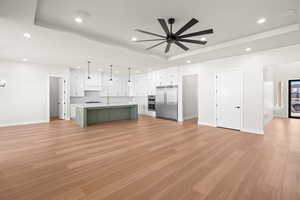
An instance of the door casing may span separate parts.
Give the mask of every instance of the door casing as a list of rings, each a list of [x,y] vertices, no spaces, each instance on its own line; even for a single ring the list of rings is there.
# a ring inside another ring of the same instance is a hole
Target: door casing
[[[288,83],[288,117],[291,118],[300,119],[300,117],[296,117],[291,115],[291,83],[294,81],[300,81],[300,79],[295,79],[293,80],[289,80]]]
[[[66,78],[64,76],[50,75],[47,78],[47,85],[48,89],[47,94],[47,107],[48,122],[50,122],[50,78],[52,77],[61,79],[63,82],[63,92],[64,90],[63,97],[63,112],[64,114],[63,119],[66,120],[68,119],[67,113],[68,109],[68,100],[67,102],[68,95],[67,97],[68,90],[68,86]]]

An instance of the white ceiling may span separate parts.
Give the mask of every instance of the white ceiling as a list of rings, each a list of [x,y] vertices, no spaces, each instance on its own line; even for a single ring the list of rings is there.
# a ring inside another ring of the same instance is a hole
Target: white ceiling
[[[195,62],[229,56],[245,54],[245,47],[251,47],[253,52],[296,44],[300,43],[298,12],[298,0],[229,0],[225,1],[211,0],[189,0],[185,1],[179,0],[130,0],[126,1],[114,0],[107,1],[91,0],[87,1],[77,0],[28,0],[24,1],[14,0],[0,0],[0,23],[1,27],[0,38],[0,58],[15,60],[21,60],[24,56],[31,62],[54,65],[71,66],[86,65],[86,60],[92,60],[95,67],[108,68],[108,64],[113,64],[122,71],[131,66],[136,70],[144,72],[151,68],[155,70],[164,67],[184,64],[189,59]],[[190,29],[187,33],[214,27],[215,34],[207,36],[208,42],[207,47],[201,47],[197,45],[188,45],[192,49],[186,53],[178,48],[171,48],[171,53],[167,55],[168,59],[164,55],[162,46],[150,51],[145,51],[144,48],[152,45],[137,44],[130,41],[131,37],[135,36],[139,39],[148,39],[148,36],[135,32],[134,29],[138,28],[162,34],[162,30],[156,19],[160,17],[176,17],[175,27],[179,28],[193,17],[197,18],[200,22]],[[87,12],[89,16],[83,16],[84,22],[80,25],[74,22],[74,17],[79,16],[78,11]],[[262,17],[267,17],[267,23],[260,25],[256,24],[256,20]],[[23,32],[30,32],[32,37],[29,41],[23,38]],[[296,10],[294,14],[290,10]]]
[[[47,26],[76,33],[97,41],[124,46],[129,48],[142,50],[152,45],[152,43],[144,44],[131,43],[130,39],[134,36],[141,39],[150,37],[143,34],[137,33],[133,30],[138,28],[160,34],[164,33],[156,19],[160,17],[166,18],[173,17],[176,19],[174,30],[180,28],[193,17],[200,21],[186,32],[188,33],[211,28],[215,31],[213,35],[207,35],[208,45],[212,45],[228,41],[273,29],[297,23],[297,16],[289,13],[290,9],[297,9],[298,5],[297,0],[229,0],[224,1],[216,0],[189,0],[185,1],[181,0],[131,0],[127,1],[113,0],[107,1],[91,0],[87,1],[77,0],[40,0],[37,8],[36,23],[43,26]],[[90,16],[83,16],[84,23],[80,25],[74,23],[74,17],[79,16],[82,10]],[[259,27],[256,23],[256,19],[266,17],[269,21],[264,25]],[[171,50],[169,56],[174,56],[184,52],[175,46]],[[156,48],[151,51],[164,56],[164,45]],[[204,46],[187,44],[193,51]]]

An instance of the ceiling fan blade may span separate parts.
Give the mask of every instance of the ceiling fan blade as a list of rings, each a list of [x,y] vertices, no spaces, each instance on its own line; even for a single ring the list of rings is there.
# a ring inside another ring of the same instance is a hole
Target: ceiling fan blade
[[[177,36],[178,36],[190,28],[197,23],[198,23],[198,20],[194,18],[191,19],[191,20],[180,29],[174,34]]]
[[[199,36],[208,34],[212,34],[213,33],[213,29],[209,29],[207,30],[201,31],[188,34],[179,36],[179,38],[184,38],[196,36]]]
[[[200,44],[204,45],[208,42],[206,41],[200,41],[196,40],[184,39],[178,39],[178,41],[190,43]]]
[[[148,40],[138,40],[134,42],[145,42],[158,41],[162,41],[167,39],[150,39]]]
[[[168,53],[170,49],[171,45],[171,43],[167,43],[166,50],[165,48],[165,53]]]
[[[162,44],[166,42],[164,41],[161,42],[150,47],[145,50],[149,50]]]
[[[163,29],[167,36],[168,35],[170,34],[170,31],[169,30],[166,22],[165,19],[161,18],[158,19],[158,20]]]
[[[186,51],[190,49],[189,48],[185,46],[185,45],[178,41],[175,41],[175,44],[180,47]]]
[[[146,31],[138,29],[136,29],[136,31],[146,34],[155,36],[163,38],[165,38],[167,37],[157,34]]]

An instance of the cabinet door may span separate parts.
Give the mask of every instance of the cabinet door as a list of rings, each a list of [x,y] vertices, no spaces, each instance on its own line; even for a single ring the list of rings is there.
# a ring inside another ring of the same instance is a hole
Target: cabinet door
[[[89,80],[88,75],[86,72],[85,75],[85,90],[100,90],[101,88],[101,73],[99,72],[91,72],[89,76],[90,78]]]
[[[148,82],[149,80],[148,87],[149,95],[155,95],[156,83],[155,74],[154,72],[150,72],[149,74],[148,72]]]
[[[71,104],[71,119],[75,119],[76,115],[76,105],[75,104]]]
[[[75,69],[71,69],[70,72],[70,96],[75,97],[83,97],[84,95],[84,84],[83,73],[79,70]]]

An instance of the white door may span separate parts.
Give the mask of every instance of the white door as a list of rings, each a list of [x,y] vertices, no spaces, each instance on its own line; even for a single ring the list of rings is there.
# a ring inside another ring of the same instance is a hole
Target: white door
[[[217,74],[216,78],[217,88],[216,92],[217,96],[217,103],[216,107],[217,113],[217,126],[227,128],[240,130],[241,128],[241,86],[242,86],[241,82],[242,80],[240,71],[228,71],[226,72],[222,72]]]
[[[65,94],[64,90],[65,86],[64,88],[64,79],[60,78],[58,80],[58,88],[59,86],[58,93],[58,107],[59,115],[59,119],[64,119],[64,92]]]

